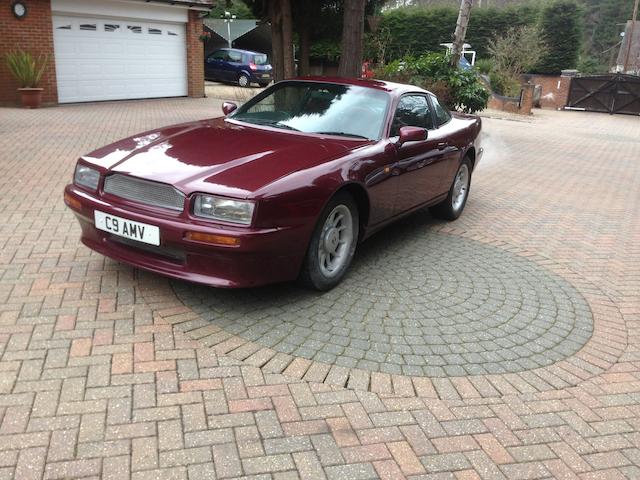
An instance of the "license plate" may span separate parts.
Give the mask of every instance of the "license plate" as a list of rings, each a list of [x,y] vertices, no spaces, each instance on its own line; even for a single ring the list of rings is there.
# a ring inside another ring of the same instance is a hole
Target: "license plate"
[[[130,220],[109,214],[96,210],[94,214],[95,225],[97,229],[119,236],[156,246],[160,246],[160,229],[156,226]]]
[[[262,77],[265,78],[269,78],[270,76],[270,74],[263,74]]]

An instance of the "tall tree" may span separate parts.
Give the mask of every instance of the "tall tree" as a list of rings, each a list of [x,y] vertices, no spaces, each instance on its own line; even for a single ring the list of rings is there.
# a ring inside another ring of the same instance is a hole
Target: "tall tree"
[[[344,11],[342,41],[342,50],[338,70],[338,75],[346,77],[359,77],[361,73],[363,54],[364,21],[366,0],[344,0]]]
[[[311,19],[313,15],[312,9],[318,4],[309,0],[298,0],[294,5],[299,8],[294,8],[294,17],[296,20],[296,28],[299,40],[298,63],[298,75],[303,76],[309,75],[310,71],[311,26]]]
[[[473,4],[473,0],[461,0],[457,23],[454,35],[451,58],[451,62],[452,66],[457,67],[458,64],[462,55],[466,34]]]
[[[547,47],[547,51],[538,64],[535,69],[538,73],[551,74],[558,74],[564,69],[571,69],[576,68],[581,48],[583,17],[582,9],[575,0],[555,0],[544,8],[542,12],[540,26],[542,38]]]
[[[274,80],[277,81],[284,79],[293,77],[295,73],[293,45],[293,25],[291,5],[291,0],[272,0],[268,2],[268,15],[271,26],[272,48],[272,62],[274,70]]]

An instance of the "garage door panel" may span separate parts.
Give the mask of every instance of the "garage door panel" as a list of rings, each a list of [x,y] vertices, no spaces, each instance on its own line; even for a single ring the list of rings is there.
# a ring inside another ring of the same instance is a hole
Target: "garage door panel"
[[[108,19],[69,17],[57,15],[53,17],[54,29],[54,39],[59,99],[60,103],[88,101],[183,96],[187,94],[185,26],[176,24],[148,23],[123,19]]]

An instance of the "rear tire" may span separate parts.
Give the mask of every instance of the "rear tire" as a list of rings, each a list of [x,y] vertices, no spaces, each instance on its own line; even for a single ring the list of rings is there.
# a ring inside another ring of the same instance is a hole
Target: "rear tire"
[[[354,199],[348,193],[338,193],[331,200],[321,214],[313,233],[299,278],[300,282],[307,287],[320,291],[328,291],[340,283],[352,262],[358,241],[359,229],[359,213]]]
[[[249,77],[245,74],[243,73],[242,75],[241,73],[238,79],[238,85],[241,87],[245,88],[250,86],[250,81]]]
[[[472,168],[470,159],[466,156],[461,163],[457,171],[450,189],[445,200],[429,209],[432,215],[438,218],[451,221],[455,220],[460,217],[466,205],[470,189]]]

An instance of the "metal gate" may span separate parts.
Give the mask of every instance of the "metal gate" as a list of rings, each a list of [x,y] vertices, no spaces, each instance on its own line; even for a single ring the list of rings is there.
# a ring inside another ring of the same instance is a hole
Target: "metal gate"
[[[614,114],[618,113],[640,115],[640,77],[631,75],[617,74],[608,74],[606,75],[574,77],[571,84],[567,109],[600,112]]]

